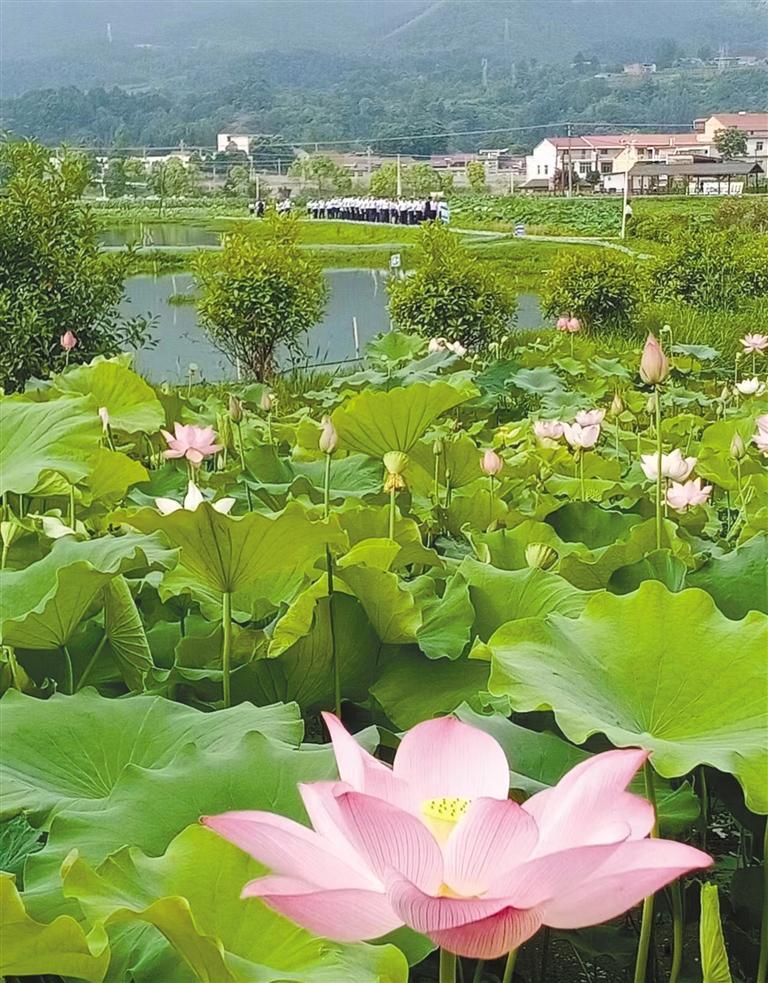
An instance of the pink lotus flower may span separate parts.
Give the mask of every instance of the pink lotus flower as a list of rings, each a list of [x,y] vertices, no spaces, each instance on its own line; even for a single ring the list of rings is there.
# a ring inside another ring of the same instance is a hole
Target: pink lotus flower
[[[760,353],[768,351],[768,335],[758,334],[747,334],[740,340],[745,354],[754,353]]]
[[[662,477],[677,482],[684,482],[690,475],[697,462],[697,457],[683,458],[682,453],[679,449],[675,449],[669,454],[662,454],[662,465],[661,469]],[[658,459],[656,454],[646,454],[641,456],[641,467],[648,481],[656,481],[658,474]]]
[[[768,456],[768,430],[758,429],[757,433],[753,436],[752,440],[760,451]]]
[[[572,424],[564,423],[563,428],[564,435],[568,443],[572,448],[589,449],[595,446],[599,437],[601,429],[600,424],[595,424],[583,426],[577,422]]]
[[[639,371],[641,378],[646,384],[657,385],[664,381],[669,373],[669,362],[654,334],[649,334],[645,344],[641,359]]]
[[[606,411],[602,409],[594,409],[588,411],[584,410],[578,411],[575,418],[576,422],[583,427],[598,425],[602,424],[606,414]]]
[[[163,515],[168,515],[180,510],[195,511],[205,499],[202,493],[193,481],[189,481],[187,494],[181,504],[172,499],[161,497],[155,498],[155,504],[159,512]],[[226,497],[210,503],[213,509],[222,514],[228,514],[236,500],[230,497]]]
[[[574,317],[570,317],[568,321],[567,331],[572,334],[580,331],[582,326],[580,320]]]
[[[563,423],[557,420],[538,420],[533,422],[533,430],[535,435],[540,441],[545,439],[554,440],[559,440],[563,435]]]
[[[568,316],[563,315],[557,319],[556,328],[559,331],[566,332],[570,329],[568,328],[570,319]]]
[[[206,457],[211,456],[222,450],[222,446],[215,444],[216,433],[212,427],[198,427],[194,425],[184,425],[177,422],[174,426],[174,436],[162,429],[161,431],[170,448],[163,453],[166,458],[185,458],[195,465],[199,465]]]
[[[672,482],[666,493],[666,500],[670,507],[680,512],[684,512],[693,507],[706,503],[712,491],[712,486],[702,486],[702,478],[688,481],[683,484]]]
[[[755,421],[759,431],[768,434],[768,414],[764,414],[760,416]]]
[[[435,337],[430,339],[428,346],[428,353],[432,354],[444,351],[449,351],[459,357],[463,357],[466,353],[466,348],[459,342],[450,342],[444,337]]]
[[[679,876],[711,864],[711,858],[694,847],[649,837],[655,819],[651,803],[626,791],[629,781],[648,756],[643,750],[615,750],[599,754],[576,766],[555,786],[531,797],[523,806],[508,799],[510,776],[505,754],[492,736],[450,717],[421,722],[403,738],[391,769],[360,748],[334,715],[323,714],[333,741],[341,781],[300,785],[299,790],[314,829],[270,813],[242,811],[202,818],[203,823],[272,869],[271,874],[244,885],[242,897],[256,897],[318,935],[346,943],[376,938],[405,924],[457,955],[480,959],[495,959],[526,941],[543,925],[564,929],[585,927],[616,917]]]
[[[490,449],[485,451],[480,461],[481,470],[487,475],[493,477],[497,476],[501,471],[503,467],[503,460],[494,450]]]
[[[60,344],[63,350],[68,353],[76,347],[78,343],[77,337],[71,330],[67,330],[60,338]]]

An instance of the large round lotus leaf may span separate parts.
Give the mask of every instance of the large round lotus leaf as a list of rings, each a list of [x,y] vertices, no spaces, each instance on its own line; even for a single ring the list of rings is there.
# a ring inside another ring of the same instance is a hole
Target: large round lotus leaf
[[[404,388],[396,388],[386,391],[367,389],[347,401],[334,411],[332,419],[344,448],[377,457],[396,450],[407,452],[425,433],[429,427],[439,416],[476,395],[476,390],[470,386],[459,387],[445,382],[416,382]]]
[[[405,957],[393,946],[345,945],[321,940],[275,912],[258,899],[240,899],[240,891],[247,882],[266,873],[265,868],[241,850],[201,826],[189,826],[174,839],[161,857],[149,857],[137,849],[123,848],[95,869],[74,854],[63,866],[64,893],[78,901],[90,922],[103,922],[114,944],[110,976],[118,978],[117,968],[133,956],[132,949],[141,945],[146,924],[155,926],[166,939],[164,946],[144,953],[140,968],[122,977],[144,982],[169,979],[209,980],[218,983],[236,983],[245,979],[268,983],[335,983],[344,979],[368,983],[407,983],[408,969]]]
[[[722,612],[731,619],[740,619],[749,611],[754,610],[768,613],[768,533],[762,532],[747,541],[725,556],[710,559],[698,570],[689,574],[687,580],[688,585],[698,587],[708,592]]]
[[[153,389],[144,379],[118,360],[95,360],[91,364],[78,366],[56,377],[53,383],[58,391],[88,395],[97,407],[107,407],[111,428],[131,433],[141,431],[152,434],[165,424],[165,412]]]
[[[618,568],[611,575],[607,586],[612,593],[625,594],[634,591],[644,580],[655,580],[661,582],[670,590],[676,592],[682,590],[685,585],[687,569],[685,563],[668,549],[654,550],[635,562]]]
[[[73,917],[64,915],[47,924],[35,921],[27,912],[11,875],[0,872],[0,975],[3,979],[47,974],[60,975],[94,983],[101,983],[111,960],[105,932],[98,926],[88,935]]]
[[[247,703],[212,715],[159,697],[137,696],[115,701],[101,696],[93,689],[87,688],[73,696],[55,695],[45,702],[9,689],[0,703],[4,737],[0,751],[0,812],[7,815],[20,811],[43,815],[53,810],[106,798],[129,768],[153,769],[167,766],[179,749],[190,744],[201,749],[225,749],[251,730],[297,745],[303,737],[303,727],[296,704],[255,707]]]
[[[88,398],[66,398],[45,402],[29,402],[5,397],[0,403],[2,422],[0,429],[0,491],[27,494],[34,491],[42,474],[46,472],[55,472],[74,484],[89,472],[89,457],[98,447],[102,432],[102,426],[95,404]]]
[[[179,568],[174,573],[172,581],[174,593],[203,591],[230,592],[248,591],[277,603],[288,600],[319,559],[325,556],[326,545],[341,545],[345,540],[334,517],[330,522],[313,521],[299,503],[290,503],[286,510],[275,517],[252,513],[237,518],[219,513],[207,501],[193,511],[181,509],[169,515],[161,515],[153,509],[145,509],[124,516],[125,521],[146,532],[162,531],[171,543],[181,549]],[[164,586],[169,594],[171,582],[167,578]]]
[[[627,514],[614,510],[606,510],[595,504],[586,502],[570,502],[548,515],[546,521],[563,541],[582,543],[590,549],[597,549],[608,546],[627,536],[631,528],[642,521],[642,517],[635,514]]]
[[[110,580],[118,574],[142,568],[168,569],[176,563],[177,552],[168,548],[161,536],[132,533],[121,537],[108,536],[93,540],[79,541],[68,535],[56,541],[50,553],[40,560],[20,570],[0,572],[0,625],[3,643],[35,650],[54,649],[66,644],[95,599]]]
[[[706,592],[690,589],[673,595],[660,582],[646,581],[631,595],[600,594],[591,599],[578,620],[557,615],[511,623],[500,628],[488,642],[492,663],[489,690],[496,695],[506,695],[517,711],[552,709],[564,734],[581,745],[593,733],[604,733],[615,746],[642,746],[652,751],[652,763],[663,777],[680,777],[702,763],[735,775],[744,788],[748,807],[758,813],[768,812],[768,786],[764,780],[768,763],[768,678],[765,671],[768,648],[768,616],[753,612],[737,624],[724,617]]]

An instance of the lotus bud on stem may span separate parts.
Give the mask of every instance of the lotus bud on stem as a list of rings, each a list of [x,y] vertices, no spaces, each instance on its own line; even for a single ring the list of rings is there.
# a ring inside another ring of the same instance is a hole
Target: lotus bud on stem
[[[489,500],[490,523],[494,522],[494,507],[495,487],[494,480],[500,473],[503,467],[503,460],[495,450],[489,448],[483,455],[480,463],[481,469],[489,478],[490,495]]]
[[[387,474],[384,486],[384,490],[389,492],[390,498],[389,525],[389,539],[394,540],[395,519],[396,511],[396,492],[406,488],[406,483],[403,474],[409,462],[408,455],[401,451],[390,451],[383,456],[383,461]]]
[[[330,547],[326,544],[326,564],[329,616],[329,628],[331,643],[333,685],[334,699],[334,712],[338,718],[341,713],[341,685],[340,668],[336,643],[333,604],[334,590],[333,567],[333,558]],[[326,415],[322,419],[321,424],[322,428],[318,443],[319,448],[325,455],[324,490],[324,518],[328,521],[330,514],[331,460],[338,443],[338,435],[330,417]]]
[[[661,550],[663,514],[662,464],[663,448],[661,425],[661,403],[660,386],[667,378],[669,374],[669,362],[658,341],[653,335],[649,334],[645,344],[641,358],[639,372],[641,378],[646,384],[654,386],[654,402],[655,416],[657,465],[656,488],[656,548]]]

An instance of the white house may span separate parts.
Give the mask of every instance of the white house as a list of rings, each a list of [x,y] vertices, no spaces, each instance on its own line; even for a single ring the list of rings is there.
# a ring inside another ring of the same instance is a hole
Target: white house
[[[245,153],[249,153],[251,139],[253,138],[253,134],[221,133],[217,133],[217,152],[222,153],[236,151],[240,151]]]
[[[724,129],[734,127],[742,131],[745,135],[747,143],[747,150],[746,157],[754,160],[762,165],[765,171],[768,163],[768,112],[756,112],[718,113],[708,117],[694,120],[694,129],[702,143],[713,144],[718,131]]]

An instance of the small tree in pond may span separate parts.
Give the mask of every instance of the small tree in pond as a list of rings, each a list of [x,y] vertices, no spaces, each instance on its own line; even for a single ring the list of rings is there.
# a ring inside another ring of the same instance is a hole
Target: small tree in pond
[[[420,263],[414,274],[401,279],[392,279],[389,283],[389,308],[392,319],[399,328],[415,331],[426,337],[445,337],[452,341],[460,341],[467,349],[477,351],[486,347],[491,342],[500,340],[510,329],[516,315],[516,294],[512,284],[487,265],[477,261],[461,244],[458,238],[440,223],[424,223],[420,233]]]
[[[77,346],[67,355],[69,363],[87,361],[96,354],[113,355],[126,346],[139,346],[146,337],[147,324],[144,319],[122,320],[119,311],[125,277],[129,271],[130,255],[103,255],[98,246],[98,225],[91,210],[80,199],[90,180],[89,164],[81,155],[69,155],[54,162],[50,149],[33,143],[6,141],[0,143],[0,386],[7,391],[20,389],[31,376],[42,377],[66,364],[59,338],[70,330],[77,338]]]
[[[742,130],[735,126],[721,129],[716,132],[714,140],[715,146],[718,151],[724,159],[732,159],[745,156],[747,152],[747,141],[746,136]]]
[[[303,335],[322,317],[327,299],[327,286],[320,264],[308,251],[300,249],[298,239],[298,222],[294,217],[269,211],[266,220],[266,234],[256,239],[241,231],[224,236],[222,253],[202,255],[193,262],[193,271],[202,294],[199,309],[202,323],[214,346],[249,375],[261,380],[269,378],[275,371],[278,352],[282,350],[291,356],[301,355]]]
[[[640,271],[635,261],[604,249],[585,254],[561,253],[545,280],[542,295],[542,306],[546,314],[554,319],[563,314],[578,317],[587,328],[605,327],[628,330],[634,313],[642,298],[642,285]]]

